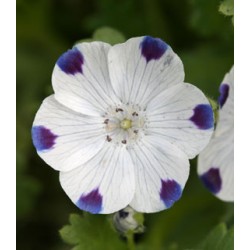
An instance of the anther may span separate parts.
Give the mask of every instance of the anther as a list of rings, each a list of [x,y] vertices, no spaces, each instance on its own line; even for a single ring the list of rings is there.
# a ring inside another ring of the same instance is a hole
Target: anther
[[[116,112],[123,112],[124,110],[120,108],[116,108]]]
[[[133,112],[132,115],[133,116],[138,116],[138,113],[137,112]]]
[[[138,134],[138,130],[136,130],[132,131],[136,134]]]
[[[124,144],[126,144],[128,142],[125,140],[120,141]]]
[[[109,120],[110,119],[105,119],[104,124],[108,124]]]
[[[107,138],[106,138],[108,142],[112,141],[112,138],[108,135],[107,134]]]

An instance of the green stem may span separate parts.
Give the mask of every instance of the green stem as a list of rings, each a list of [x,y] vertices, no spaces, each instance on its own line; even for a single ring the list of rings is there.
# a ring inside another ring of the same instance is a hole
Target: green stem
[[[218,103],[211,98],[207,96],[206,96],[210,103],[210,104],[212,107],[214,115],[214,123],[216,124],[218,120],[218,110],[219,106],[218,108]]]
[[[134,235],[132,231],[129,231],[126,235],[127,238],[128,250],[135,250]]]

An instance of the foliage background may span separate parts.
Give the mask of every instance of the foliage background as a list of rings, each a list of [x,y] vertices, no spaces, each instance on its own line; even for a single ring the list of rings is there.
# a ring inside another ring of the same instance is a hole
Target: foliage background
[[[78,40],[90,38],[95,30],[105,25],[121,31],[127,39],[134,36],[147,35],[159,37],[166,41],[183,60],[186,74],[186,81],[194,84],[204,91],[207,95],[217,100],[218,96],[218,87],[224,75],[233,64],[233,27],[231,18],[221,15],[218,11],[220,2],[216,0],[186,0],[180,1],[160,0],[22,0],[17,0],[17,153],[17,250],[66,250],[72,248],[61,240],[58,230],[68,223],[70,213],[82,214],[70,201],[66,196],[60,186],[57,172],[48,167],[37,155],[31,141],[30,131],[34,116],[44,98],[52,93],[51,82],[51,74],[55,63],[58,57]],[[222,202],[211,195],[201,184],[196,173],[196,161],[192,160],[191,173],[182,198],[169,210],[154,214],[145,215],[147,229],[146,233],[136,238],[139,249],[166,249],[173,250],[194,248],[218,223],[225,222],[229,229],[233,224],[233,204]],[[101,223],[106,220],[106,216],[98,215],[88,217],[91,228],[84,242],[91,247],[97,228],[96,223]],[[102,249],[117,249],[110,246],[116,242],[109,235],[108,230],[102,230],[103,238],[107,237],[107,247]],[[88,249],[100,249],[96,246]],[[124,243],[124,238],[118,240]]]

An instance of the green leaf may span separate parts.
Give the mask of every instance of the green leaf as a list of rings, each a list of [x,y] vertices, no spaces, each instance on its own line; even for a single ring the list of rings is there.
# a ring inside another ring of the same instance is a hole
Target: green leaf
[[[144,222],[144,214],[142,213],[136,212],[133,217],[134,217],[134,218],[137,222],[138,224],[143,226]]]
[[[98,250],[98,249],[102,250],[104,249],[111,250],[122,249],[120,250],[126,249],[126,244],[123,242],[112,228],[106,216],[102,215],[93,215],[85,213],[84,212],[83,216],[76,214],[71,214],[69,220],[70,224],[63,227],[59,232],[63,240],[67,243],[74,246],[73,250]]]
[[[103,27],[101,28],[96,30],[93,35],[93,40],[97,41],[101,41],[106,42],[112,45],[119,43],[125,42],[126,39],[125,39],[124,35],[120,32],[112,28],[108,27]]]
[[[202,242],[197,248],[197,250],[199,249],[204,250],[233,250],[234,245],[233,242],[233,229],[228,230],[225,224],[223,223],[221,223],[212,230],[206,238]]]
[[[61,236],[65,242],[72,245],[80,243],[80,232],[84,230],[84,225],[85,224],[81,223],[81,218],[79,215],[75,214],[71,214],[69,220],[71,225],[67,225],[65,226],[59,231]]]
[[[198,249],[200,248],[204,250],[215,249],[217,248],[220,242],[226,234],[227,233],[227,229],[225,224],[219,224],[219,225],[215,227],[205,239],[198,248]]]
[[[98,29],[94,32],[94,33],[92,38],[83,39],[76,42],[76,43],[87,42],[100,41],[108,43],[112,45],[119,43],[125,42],[125,36],[120,32],[112,28],[108,27],[103,27]]]
[[[227,16],[233,16],[234,14],[234,0],[225,0],[222,2],[221,3],[219,7],[219,11],[223,14]]]
[[[217,248],[217,250],[233,250],[234,248],[234,230],[232,227],[223,238],[220,242]]]

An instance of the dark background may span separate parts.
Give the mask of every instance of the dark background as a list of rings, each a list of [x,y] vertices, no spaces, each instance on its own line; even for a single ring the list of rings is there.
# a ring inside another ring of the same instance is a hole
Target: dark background
[[[218,96],[218,87],[225,73],[229,70],[233,63],[233,27],[231,18],[225,17],[218,12],[219,0],[185,0],[181,1],[155,0],[65,0],[17,0],[17,148],[17,250],[62,250],[71,249],[60,238],[58,231],[64,225],[68,223],[69,213],[81,213],[71,202],[64,193],[59,184],[58,173],[45,164],[39,157],[32,145],[30,132],[34,116],[44,98],[52,93],[51,82],[51,74],[55,63],[58,57],[78,40],[90,38],[95,30],[101,27],[106,26],[116,29],[124,34],[127,39],[134,36],[148,35],[159,37],[167,42],[181,58],[184,64],[186,75],[186,81],[196,85],[209,96],[217,100]],[[171,209],[160,213],[146,215],[147,232],[138,240],[143,241],[160,242],[168,249],[177,249],[176,244],[182,249],[190,247],[201,239],[216,225],[223,220],[230,226],[233,222],[233,204],[224,203],[211,195],[201,184],[196,173],[196,163],[194,159],[191,168],[191,174],[181,200]]]

